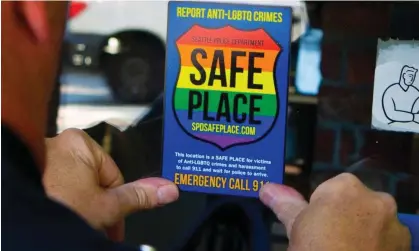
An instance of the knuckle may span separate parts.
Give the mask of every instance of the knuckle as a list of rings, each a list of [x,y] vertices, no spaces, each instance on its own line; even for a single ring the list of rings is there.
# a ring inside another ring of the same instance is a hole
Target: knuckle
[[[145,189],[141,187],[133,187],[136,197],[136,203],[140,209],[150,209],[152,208],[154,204],[147,192],[146,189]]]
[[[343,198],[351,198],[357,195],[362,186],[362,184],[356,176],[352,174],[348,173],[342,173],[324,182],[318,186],[311,196],[310,201],[317,200],[326,197],[331,201],[339,201]]]
[[[354,174],[350,173],[344,173],[337,175],[334,179],[337,181],[335,182],[339,182],[345,185],[345,186],[358,187],[362,186],[362,184],[361,182]]]
[[[91,141],[93,141],[87,133],[82,130],[73,128],[69,129],[67,129],[60,134],[61,135],[63,140],[65,140],[67,145],[76,145],[78,148],[82,147],[86,147],[91,148]]]
[[[90,138],[83,130],[72,128],[64,130],[61,134],[60,133],[57,137],[58,140],[56,145],[61,151],[71,155],[73,159],[80,163],[82,163],[87,166],[94,166],[97,161],[96,161],[93,150],[89,140]]]
[[[312,194],[310,198],[310,202],[327,198],[327,200],[331,201],[335,201],[334,200],[335,195],[340,193],[339,190],[328,181],[326,181],[324,182],[318,186]]]
[[[70,147],[74,145],[76,145],[79,147],[85,145],[86,145],[86,140],[85,142],[86,134],[83,130],[72,128],[65,130],[57,136],[57,139],[61,141],[65,142],[64,146]]]
[[[70,128],[65,130],[60,134],[60,136],[67,137],[83,137],[84,135],[84,131],[79,129],[74,128]]]
[[[379,210],[382,212],[386,212],[391,215],[396,214],[397,210],[397,204],[394,198],[394,197],[387,193],[381,192],[376,192],[376,199],[377,203],[379,206]]]

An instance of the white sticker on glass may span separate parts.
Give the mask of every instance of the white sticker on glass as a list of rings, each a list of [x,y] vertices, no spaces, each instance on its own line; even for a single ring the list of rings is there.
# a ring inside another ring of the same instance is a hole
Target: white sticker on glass
[[[408,41],[390,40],[386,41],[378,40],[377,57],[374,82],[373,104],[372,113],[372,127],[381,130],[413,132],[419,132],[419,78],[418,74],[419,64],[419,41]]]

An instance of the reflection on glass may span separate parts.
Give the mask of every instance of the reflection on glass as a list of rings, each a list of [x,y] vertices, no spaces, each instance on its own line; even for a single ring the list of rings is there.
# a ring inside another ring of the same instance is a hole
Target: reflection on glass
[[[321,41],[323,34],[322,30],[316,29],[309,29],[303,37],[301,37],[300,42],[299,51],[297,61],[296,86],[297,91],[302,94],[313,95],[317,94],[318,92],[322,77],[320,72],[321,52]]]

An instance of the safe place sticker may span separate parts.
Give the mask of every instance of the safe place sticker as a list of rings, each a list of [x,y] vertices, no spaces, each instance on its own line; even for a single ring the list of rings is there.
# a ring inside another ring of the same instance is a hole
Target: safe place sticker
[[[183,191],[191,191],[256,197],[260,188],[267,182],[281,183],[283,179],[288,86],[289,53],[291,33],[291,8],[286,7],[192,2],[176,2],[169,2],[167,45],[164,132],[163,167],[163,176],[175,182]]]

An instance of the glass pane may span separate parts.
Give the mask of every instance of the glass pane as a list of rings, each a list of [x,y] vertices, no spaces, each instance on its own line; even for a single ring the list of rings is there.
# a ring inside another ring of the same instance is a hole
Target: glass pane
[[[307,9],[294,7],[293,43],[291,47],[291,60],[286,151],[285,183],[296,188],[307,198],[320,183],[342,172],[354,172],[369,188],[390,193],[395,197],[401,213],[419,214],[419,137],[417,133],[382,131],[371,128],[373,90],[377,53],[377,40],[395,36],[404,39],[418,38],[419,25],[411,4],[379,3],[323,3],[307,2]],[[111,154],[129,182],[140,177],[161,176],[161,159],[164,76],[167,1],[99,1],[79,2],[73,1],[63,54],[64,65],[61,78],[58,132],[70,127],[83,128]],[[133,244],[146,243],[164,249],[176,243],[183,233],[189,231],[207,208],[212,197],[202,194],[184,193],[180,201],[167,207],[134,215],[127,220],[127,240]],[[269,223],[275,251],[286,248],[285,232],[270,214]],[[155,224],[156,218],[165,223],[165,229]],[[417,77],[413,85],[419,88],[419,81]],[[389,78],[389,85],[399,80]]]

